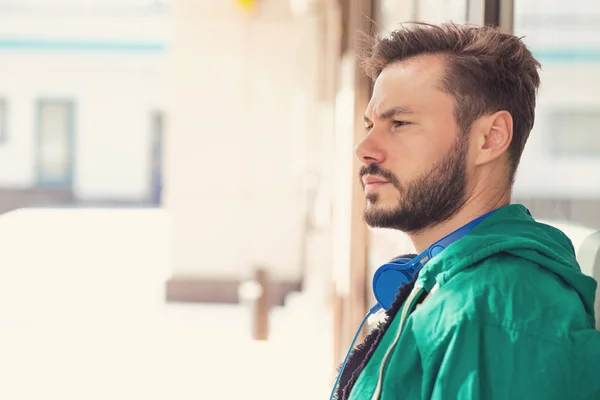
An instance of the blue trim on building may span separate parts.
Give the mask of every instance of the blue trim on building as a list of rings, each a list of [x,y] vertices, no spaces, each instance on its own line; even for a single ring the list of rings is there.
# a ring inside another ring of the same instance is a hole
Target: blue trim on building
[[[558,48],[554,49],[539,49],[531,48],[533,55],[541,62],[549,62],[578,63],[600,62],[600,49],[562,49]]]
[[[57,52],[107,52],[130,53],[164,53],[167,49],[167,44],[160,42],[138,42],[126,41],[78,40],[64,40],[34,39],[0,38],[0,51],[5,50],[30,51]]]
[[[168,50],[168,44],[161,41],[150,41],[146,42],[138,41],[116,40],[109,41],[105,40],[84,40],[29,38],[0,38],[0,51],[41,52],[66,52],[135,53],[162,54]],[[561,62],[565,63],[579,62],[583,63],[600,62],[600,49],[548,48],[532,48],[532,52],[538,60],[548,62]]]

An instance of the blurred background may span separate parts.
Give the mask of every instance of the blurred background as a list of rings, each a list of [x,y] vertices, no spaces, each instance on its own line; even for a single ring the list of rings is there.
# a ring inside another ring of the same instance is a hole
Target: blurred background
[[[402,233],[367,229],[360,216],[365,202],[357,181],[353,147],[363,132],[362,114],[370,96],[371,84],[356,66],[361,32],[389,33],[403,21],[490,23],[523,37],[543,66],[536,122],[518,173],[513,201],[525,203],[537,218],[562,227],[578,247],[600,224],[600,3],[594,0],[120,0],[0,0],[0,382],[1,399],[280,399],[325,398],[356,328],[371,304],[370,278],[377,267],[395,255],[411,251],[411,244]]]

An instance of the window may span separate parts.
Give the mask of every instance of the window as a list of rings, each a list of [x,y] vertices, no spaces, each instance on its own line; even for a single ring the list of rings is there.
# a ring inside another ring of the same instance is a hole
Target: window
[[[0,145],[6,143],[7,139],[7,105],[5,100],[0,100]]]
[[[36,156],[38,185],[46,187],[70,188],[72,184],[73,170],[74,116],[74,107],[72,101],[54,100],[43,100],[38,103],[38,127]]]
[[[151,112],[151,162],[152,166],[151,171],[151,200],[153,204],[160,205],[162,196],[163,180],[163,156],[164,122],[164,117],[163,113],[159,111]]]
[[[600,108],[596,109],[580,109],[560,110],[549,113],[548,136],[547,147],[552,155],[564,157],[579,157],[583,158],[594,157],[600,158],[600,134],[596,134],[600,126]]]
[[[397,28],[402,21],[420,21],[432,23],[440,23],[450,21],[458,23],[470,22],[477,23],[481,22],[475,16],[482,6],[477,2],[466,0],[409,0],[405,1],[391,0],[379,0],[379,20],[380,34],[385,35]]]

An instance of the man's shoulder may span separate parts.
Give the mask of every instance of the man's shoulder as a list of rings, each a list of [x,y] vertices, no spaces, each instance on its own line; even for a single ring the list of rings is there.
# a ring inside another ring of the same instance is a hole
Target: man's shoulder
[[[499,254],[483,261],[457,274],[441,286],[439,290],[429,296],[413,315],[413,328],[421,332],[426,337],[435,337],[444,336],[461,324],[474,323],[484,326],[492,326],[509,331],[520,331],[552,337],[562,334],[567,335],[573,325],[585,324],[586,318],[585,311],[576,291],[564,284],[559,276],[530,261],[506,254]]]
[[[460,272],[446,281],[438,291],[438,300],[451,304],[456,302],[457,311],[468,314],[477,312],[481,306],[494,305],[494,311],[500,304],[510,308],[514,302],[520,302],[522,307],[542,302],[547,306],[555,303],[557,298],[566,296],[578,300],[578,294],[574,289],[566,285],[560,276],[533,261],[525,259],[506,253],[500,253],[487,258]]]

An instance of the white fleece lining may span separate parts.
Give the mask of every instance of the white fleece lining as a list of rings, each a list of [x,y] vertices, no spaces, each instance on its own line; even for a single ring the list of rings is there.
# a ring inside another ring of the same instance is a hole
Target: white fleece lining
[[[378,400],[381,394],[383,374],[388,358],[398,342],[400,337],[409,312],[413,307],[415,301],[419,295],[423,293],[423,288],[415,286],[403,306],[402,311],[401,318],[399,326],[398,331],[391,345],[387,350],[384,356],[380,367],[377,386],[371,400]]]

